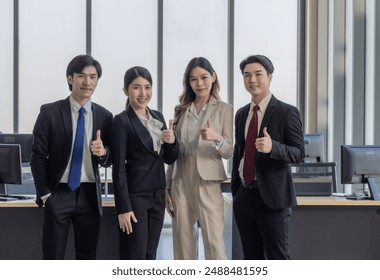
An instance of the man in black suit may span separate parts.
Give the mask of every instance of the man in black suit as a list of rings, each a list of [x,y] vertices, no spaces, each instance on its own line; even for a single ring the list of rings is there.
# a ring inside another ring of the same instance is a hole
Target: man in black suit
[[[102,211],[101,190],[98,165],[106,167],[111,165],[110,140],[112,120],[113,116],[110,112],[101,106],[91,101],[91,97],[102,74],[101,64],[89,55],[79,55],[72,59],[67,68],[66,75],[71,94],[68,98],[41,106],[39,115],[36,121],[33,132],[34,139],[32,148],[31,167],[35,183],[37,197],[36,202],[40,207],[45,206],[45,211],[42,242],[44,259],[64,259],[67,239],[71,222],[73,225],[75,240],[76,259],[95,259]],[[74,141],[82,136],[81,140]],[[78,128],[82,128],[80,133]]]
[[[290,259],[289,246],[289,227],[291,208],[297,203],[292,181],[291,172],[289,164],[301,162],[304,157],[304,144],[302,128],[299,111],[294,107],[276,99],[269,88],[274,68],[271,61],[263,55],[252,55],[242,61],[240,67],[243,76],[245,88],[251,95],[251,103],[239,109],[235,117],[235,143],[231,184],[234,214],[242,242],[244,259]],[[251,137],[252,130],[258,135]],[[256,126],[252,125],[256,118]]]

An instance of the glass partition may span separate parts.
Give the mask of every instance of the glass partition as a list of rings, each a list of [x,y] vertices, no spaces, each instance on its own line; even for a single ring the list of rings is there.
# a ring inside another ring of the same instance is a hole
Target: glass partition
[[[105,107],[114,114],[120,113],[124,108],[126,97],[123,92],[123,79],[125,71],[130,67],[138,65],[147,68],[151,73],[153,80],[153,94],[149,106],[155,110],[157,106],[157,0],[151,0],[127,1],[121,0],[113,0],[111,6],[109,1],[92,1],[92,53],[95,58],[99,60],[103,68],[103,75],[98,85],[97,92],[96,91],[92,99]]]
[[[178,103],[178,98],[182,92],[182,80],[185,69],[188,63],[193,57],[202,56],[209,60],[217,73],[221,88],[220,94],[223,101],[227,101],[227,23],[227,17],[228,13],[227,6],[227,0],[196,0],[188,1],[164,0],[163,47],[163,70],[163,112],[166,120],[173,118],[174,108]]]
[[[66,79],[66,71],[67,65],[72,58],[79,54],[84,54],[86,50],[86,0],[71,0],[59,1],[37,0],[32,1],[26,0],[19,0],[19,46],[20,50],[19,65],[20,70],[19,77],[19,131],[27,133],[31,132],[38,114],[41,104],[65,98],[70,94]]]
[[[0,131],[5,132],[13,132],[13,70],[14,72],[13,63],[13,1],[11,0],[4,0],[0,2],[0,27],[0,36],[1,40],[0,47],[0,93],[1,97],[0,108]]]
[[[297,4],[298,0],[269,0],[265,1],[255,0],[240,0],[235,2],[235,26],[234,30],[235,34],[235,53],[234,58],[235,62],[234,81],[234,103],[235,111],[239,108],[250,102],[250,94],[245,90],[242,75],[239,68],[240,62],[249,55],[254,54],[262,54],[267,56],[272,62],[274,66],[274,71],[271,85],[271,89],[276,98],[295,106],[297,105]]]

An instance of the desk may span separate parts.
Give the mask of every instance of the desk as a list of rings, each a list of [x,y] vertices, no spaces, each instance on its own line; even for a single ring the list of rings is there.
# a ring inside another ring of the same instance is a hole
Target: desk
[[[293,259],[380,259],[380,201],[363,200],[359,201],[354,201],[336,197],[298,197],[298,205],[293,210],[290,232],[291,254]],[[41,250],[42,226],[44,209],[39,209],[32,200],[24,201],[0,202],[0,259],[41,259],[42,255]],[[111,196],[103,201],[104,215],[101,221],[100,237],[98,247],[98,259],[118,259],[118,239],[117,218],[115,213],[113,200]],[[225,213],[227,220],[225,232],[226,243],[231,245],[227,249],[228,255],[235,259],[241,258],[241,246],[236,227],[232,221],[232,203],[225,203]],[[66,259],[74,259],[73,237],[70,233],[66,255]],[[231,194],[225,194],[225,198],[231,199]]]
[[[291,219],[290,228],[290,252],[293,259],[300,260],[317,260],[338,259],[342,260],[357,259],[380,259],[380,201],[364,200],[350,200],[340,197],[297,197],[298,206],[294,207]],[[242,259],[242,254],[240,240],[236,226],[232,230],[234,248],[232,255],[232,259]]]
[[[25,260],[42,259],[42,234],[44,209],[39,209],[32,199],[23,201],[0,202],[0,259],[16,260],[21,259]],[[100,234],[97,253],[98,259],[119,259],[118,246],[118,237],[117,219],[113,205],[113,198],[108,198],[103,201],[104,208],[103,211],[103,217],[101,220]],[[71,229],[68,239],[66,253],[66,259],[75,259],[75,251],[73,247],[74,241],[74,237]]]
[[[349,200],[339,197],[298,197],[298,206],[294,208],[293,215],[291,219],[290,237],[291,247],[291,253],[294,259],[373,259],[380,260],[380,201],[366,200]]]
[[[333,196],[327,197],[306,197],[302,196],[304,197],[297,197],[297,200],[298,206],[374,206],[378,206],[380,209],[380,201],[369,200],[365,199],[361,200],[353,200],[347,199],[343,197],[337,197]]]

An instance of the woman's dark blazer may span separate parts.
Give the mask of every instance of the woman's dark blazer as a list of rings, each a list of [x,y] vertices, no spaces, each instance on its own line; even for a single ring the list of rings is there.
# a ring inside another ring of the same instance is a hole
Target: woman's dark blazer
[[[152,139],[148,131],[131,106],[128,106],[126,110],[114,117],[112,129],[113,168],[112,173],[115,198],[115,203],[118,214],[133,211],[130,198],[130,194],[165,188],[165,170],[164,163],[169,164],[173,164],[177,157],[179,148],[177,138],[174,144],[163,143],[159,154],[153,150],[153,144]],[[148,109],[152,117],[162,122],[164,126],[162,129],[166,129],[165,121],[161,113],[154,110]]]

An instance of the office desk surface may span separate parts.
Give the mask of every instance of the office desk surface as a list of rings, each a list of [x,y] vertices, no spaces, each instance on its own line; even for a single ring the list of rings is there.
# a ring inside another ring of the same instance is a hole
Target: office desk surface
[[[38,207],[34,200],[35,199],[30,199],[26,200],[22,200],[6,201],[0,201],[0,208],[4,208],[19,207]]]
[[[0,201],[0,208],[2,207],[6,207],[10,208],[11,207],[38,207],[36,203],[35,202],[34,198],[32,199],[22,200],[4,201]],[[103,197],[103,207],[114,207],[114,200],[113,196],[109,196],[107,197]],[[27,195],[30,196],[32,195]]]
[[[380,259],[380,201],[364,200],[349,200],[343,197],[297,197],[298,205],[294,209],[291,220],[290,237],[291,250],[293,259]],[[0,259],[41,259],[41,241],[44,210],[38,208],[33,199],[5,202],[0,202],[0,239],[3,243],[0,252]],[[98,247],[98,259],[118,259],[118,237],[117,216],[115,211],[113,197],[109,196],[103,199],[104,213],[101,223],[100,236]],[[241,259],[241,253],[236,226],[233,226],[233,258]],[[69,235],[67,254],[68,259],[74,259],[73,236]],[[232,208],[231,204],[225,204],[229,209],[232,214]]]
[[[359,200],[353,200],[347,199],[344,197],[337,197],[332,196],[328,197],[297,197],[298,206],[380,206],[380,201],[368,200],[369,199]]]
[[[368,200],[353,200],[347,199],[343,197],[333,197],[335,196],[328,197],[324,197],[320,196],[316,197],[309,197],[304,196],[300,197],[297,197],[298,206],[380,206],[380,201]],[[4,202],[2,200],[0,203],[0,207],[38,207],[32,198],[28,200],[20,200]],[[103,197],[103,207],[114,207],[114,199],[112,195],[107,197]]]

